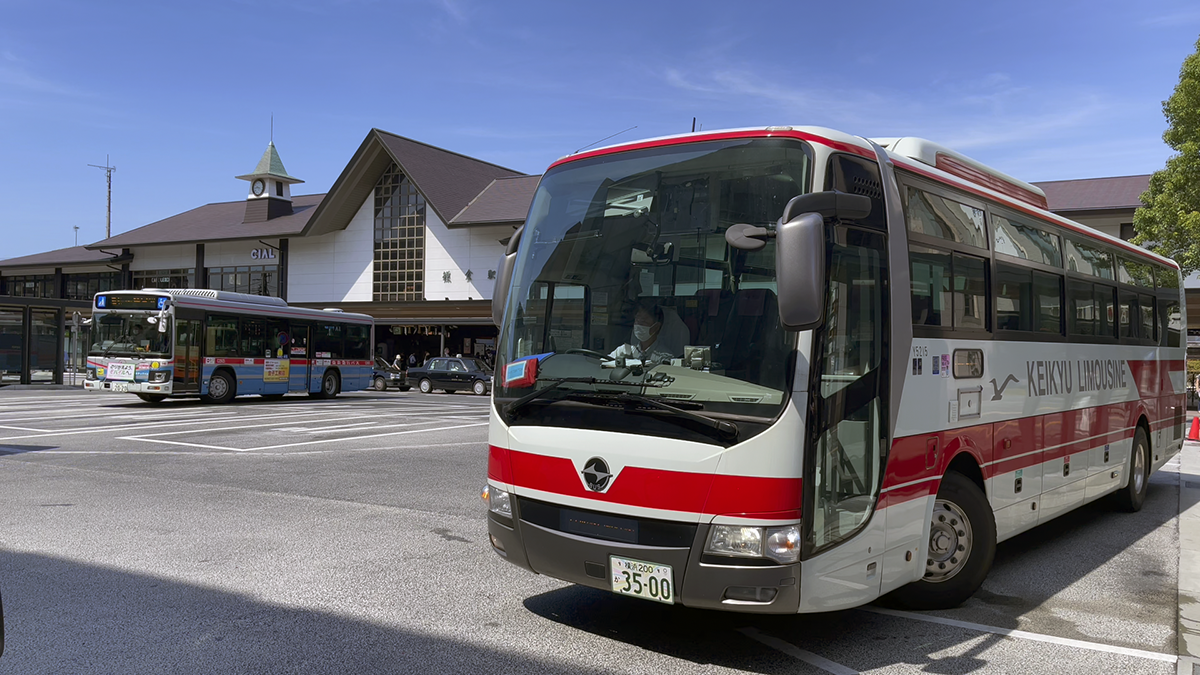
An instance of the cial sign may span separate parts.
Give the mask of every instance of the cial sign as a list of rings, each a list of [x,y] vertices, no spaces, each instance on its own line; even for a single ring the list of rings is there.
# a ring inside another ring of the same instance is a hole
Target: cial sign
[[[275,251],[274,249],[266,248],[261,249],[252,249],[251,254],[251,259],[256,260],[267,260],[276,258]]]

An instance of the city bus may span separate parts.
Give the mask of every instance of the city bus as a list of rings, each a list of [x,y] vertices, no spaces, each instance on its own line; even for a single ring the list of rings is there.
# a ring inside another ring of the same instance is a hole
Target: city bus
[[[626,596],[693,607],[764,613],[819,612],[858,606],[888,593],[896,604],[923,609],[956,607],[981,587],[998,543],[1101,497],[1134,512],[1145,500],[1150,476],[1183,447],[1185,307],[1179,266],[1172,261],[1055,215],[1040,189],[922,138],[867,139],[816,127],[768,127],[658,138],[571,155],[551,165],[537,188],[526,223],[509,241],[498,271],[492,316],[500,327],[485,493],[491,547],[500,557],[529,571]]]
[[[279,298],[205,289],[146,289],[139,291],[108,291],[95,295],[90,326],[93,341],[88,352],[85,391],[135,394],[146,402],[158,403],[169,397],[199,397],[211,403],[227,403],[237,396],[251,394],[278,399],[289,393],[305,392],[314,397],[333,398],[342,391],[364,390],[371,384],[373,319],[367,315],[292,307]]]

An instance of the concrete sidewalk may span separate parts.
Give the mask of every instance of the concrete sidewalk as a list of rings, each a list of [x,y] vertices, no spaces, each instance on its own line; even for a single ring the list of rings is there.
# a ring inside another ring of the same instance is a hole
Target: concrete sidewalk
[[[1177,672],[1181,675],[1200,675],[1200,441],[1186,441],[1179,456],[1179,550],[1178,601],[1179,605],[1178,638],[1179,659]],[[1186,428],[1189,432],[1197,412],[1189,410]]]

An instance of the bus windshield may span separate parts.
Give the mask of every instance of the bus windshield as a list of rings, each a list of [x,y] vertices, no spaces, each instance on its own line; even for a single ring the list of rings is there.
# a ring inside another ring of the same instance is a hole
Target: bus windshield
[[[170,331],[159,332],[158,325],[150,323],[146,314],[113,314],[95,315],[92,327],[94,341],[89,352],[92,356],[132,356],[139,357],[170,358],[171,348]]]
[[[686,144],[576,161],[549,172],[539,185],[523,235],[505,315],[498,361],[505,364],[536,355],[539,362],[537,388],[570,377],[556,394],[535,405],[503,406],[530,393],[528,383],[510,388],[497,376],[495,402],[510,423],[573,425],[558,402],[586,405],[605,392],[649,397],[704,414],[774,419],[786,401],[796,334],[781,329],[777,311],[774,243],[752,252],[729,248],[723,235],[735,223],[767,225],[776,221],[791,198],[808,190],[811,159],[807,145],[794,140],[763,138]],[[594,423],[603,413],[592,404],[588,417]],[[636,406],[605,406],[623,413]],[[628,419],[612,423],[627,429]],[[661,433],[644,427],[638,432]]]

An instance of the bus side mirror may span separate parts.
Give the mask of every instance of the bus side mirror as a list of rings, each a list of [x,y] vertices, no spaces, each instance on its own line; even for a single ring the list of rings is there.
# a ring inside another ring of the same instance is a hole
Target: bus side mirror
[[[780,324],[790,330],[807,330],[817,327],[824,319],[826,246],[824,219],[820,213],[809,212],[792,219],[776,228],[776,268]]]
[[[865,196],[834,191],[826,191],[801,195],[791,199],[786,206],[779,225],[775,227],[776,249],[776,267],[780,323],[788,330],[809,330],[823,322],[826,296],[825,264],[826,260],[825,219],[859,220],[868,216],[872,208],[871,198]]]
[[[517,250],[523,233],[524,225],[517,229],[509,240],[505,252],[499,261],[495,283],[492,295],[492,316],[495,326],[501,326],[503,319],[506,302],[516,261]]]

